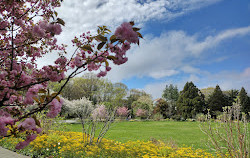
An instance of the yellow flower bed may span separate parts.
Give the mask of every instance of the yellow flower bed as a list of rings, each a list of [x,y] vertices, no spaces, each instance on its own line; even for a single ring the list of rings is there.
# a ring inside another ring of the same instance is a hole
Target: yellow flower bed
[[[83,143],[83,134],[79,132],[73,132],[51,131],[49,135],[44,134],[37,137],[28,147],[32,155],[48,157],[50,156],[53,157],[77,158],[84,157],[102,157],[137,158],[137,157],[146,158],[166,157],[173,158],[188,158],[193,157],[197,158],[199,157],[203,158],[205,157],[209,158],[213,157],[212,154],[205,152],[200,149],[195,150],[190,147],[173,148],[168,146],[162,142],[159,141],[155,143],[151,141],[146,142],[140,141],[129,141],[125,143],[116,142],[112,140],[104,139],[102,141],[99,145],[94,144],[92,145],[87,145]],[[15,140],[11,140],[17,138],[7,138],[9,142],[18,142]],[[7,140],[5,139],[0,140],[0,144]]]

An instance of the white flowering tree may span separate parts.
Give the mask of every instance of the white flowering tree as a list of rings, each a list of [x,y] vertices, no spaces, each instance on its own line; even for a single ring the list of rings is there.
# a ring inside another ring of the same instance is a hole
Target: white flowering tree
[[[96,143],[100,143],[102,139],[107,132],[110,127],[110,126],[114,119],[114,114],[115,114],[112,109],[108,110],[104,105],[97,105],[95,109],[94,106],[91,101],[90,102],[87,98],[83,97],[83,98],[76,100],[68,101],[70,100],[64,99],[64,103],[69,109],[72,114],[76,114],[80,120],[81,121],[83,136],[83,142],[87,144],[92,144],[94,140],[94,137],[97,135]],[[98,129],[100,129],[98,134],[97,131]]]

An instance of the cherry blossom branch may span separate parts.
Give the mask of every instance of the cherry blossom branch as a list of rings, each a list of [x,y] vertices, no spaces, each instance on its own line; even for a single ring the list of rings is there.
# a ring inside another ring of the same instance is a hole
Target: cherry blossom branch
[[[9,50],[13,50],[17,48],[23,47],[27,45],[31,45],[36,43],[42,39],[38,39],[38,40],[28,43],[23,44],[12,48],[13,47],[9,48],[1,48],[0,51]]]
[[[13,32],[14,26],[14,16],[13,19],[11,29],[11,50],[12,48],[11,57],[11,65],[10,70],[11,72],[13,68],[13,64],[14,52],[14,30]],[[14,4],[13,6],[13,14],[14,12]]]
[[[33,7],[40,1],[37,0],[26,12],[16,19],[20,19],[25,15],[32,9],[33,9]]]
[[[33,110],[33,111],[26,114],[24,114],[24,116],[19,117],[18,120],[20,120],[24,118],[26,118],[31,115],[36,113],[45,109],[47,105],[53,101],[53,99],[54,99],[60,94],[71,78],[72,78],[79,73],[76,72],[81,68],[85,66],[90,62],[94,61],[100,56],[96,56],[95,58],[90,61],[83,64],[82,65],[82,66],[76,68],[67,78],[65,82],[61,87],[60,89],[47,103],[43,104],[43,106],[37,108]]]
[[[9,89],[20,90],[28,87],[32,87],[31,86],[43,83],[48,81],[51,80],[47,78],[47,79],[42,80],[37,82],[31,83],[27,85],[20,87],[15,87]]]

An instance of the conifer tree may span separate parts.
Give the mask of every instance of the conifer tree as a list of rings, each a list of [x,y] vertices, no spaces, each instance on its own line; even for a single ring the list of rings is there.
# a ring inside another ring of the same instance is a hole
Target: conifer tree
[[[166,85],[164,92],[163,90],[163,94],[162,97],[167,101],[177,101],[179,96],[179,94],[177,86],[173,86],[173,84],[168,85],[170,86]]]
[[[241,111],[248,115],[248,118],[250,118],[249,116],[250,114],[249,115],[250,109],[250,98],[247,94],[246,89],[245,91],[244,87],[242,87],[240,92],[239,94],[239,98],[241,107]]]
[[[160,113],[163,117],[165,119],[170,117],[169,112],[170,109],[169,108],[168,102],[163,99],[160,99],[157,104],[154,110],[154,113]]]
[[[169,106],[168,109],[169,107],[168,112],[168,117],[170,117],[176,114],[176,104],[179,97],[179,94],[178,89],[176,85],[175,86],[172,84],[168,85],[167,84],[163,92],[162,96],[167,102]]]
[[[235,103],[236,103],[237,97],[239,93],[239,90],[233,89],[226,91],[225,94],[228,101],[228,105],[231,106]]]
[[[228,106],[229,106],[229,105],[228,101],[226,97],[221,90],[219,86],[220,85],[216,85],[216,88],[215,88],[213,93],[209,96],[208,103],[208,107],[210,110],[211,115],[212,117],[216,117],[216,115],[218,112],[222,112],[223,111],[223,107]]]
[[[189,118],[193,118],[199,113],[204,112],[205,108],[206,109],[205,105],[205,101],[204,96],[201,92],[193,83],[194,82],[187,82],[184,87],[184,88],[180,93],[179,100],[178,98],[177,105],[177,110],[180,115],[185,119]]]

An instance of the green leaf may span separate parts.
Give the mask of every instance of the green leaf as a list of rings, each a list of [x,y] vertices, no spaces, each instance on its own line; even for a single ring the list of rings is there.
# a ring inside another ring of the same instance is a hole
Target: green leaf
[[[33,115],[32,118],[34,119],[37,126],[41,127],[40,121],[39,121],[35,115]]]
[[[33,97],[34,100],[38,103],[40,103],[39,99],[37,97]]]
[[[113,40],[117,38],[115,37],[117,36],[113,35],[110,37],[110,41],[112,41]]]
[[[133,31],[135,31],[135,32],[140,30],[140,28],[133,27]]]
[[[60,103],[60,99],[59,96],[56,96],[56,98]]]
[[[111,43],[113,43],[119,40],[120,39],[117,39],[115,35],[112,35],[110,38]]]
[[[99,36],[96,36],[96,39],[100,41],[105,42],[107,41],[107,38],[101,35],[97,35]]]
[[[93,52],[93,50],[90,45],[85,45],[81,47],[83,48],[82,49],[86,50],[84,51],[89,51]]]
[[[44,103],[46,96],[44,95],[43,94],[40,98],[40,103]]]
[[[57,94],[58,93],[53,93],[52,92],[51,97],[55,97]]]
[[[105,29],[109,32],[111,32],[111,30],[109,29]]]
[[[137,32],[138,36],[141,38],[142,38],[144,37],[140,34],[142,33]]]
[[[111,60],[115,60],[117,59],[113,56],[108,56],[107,59]]]
[[[110,66],[109,65],[109,63],[106,59],[105,62],[106,67]]]
[[[39,89],[38,93],[45,93],[48,92],[44,89]]]
[[[55,11],[54,13],[56,16],[57,18],[58,14],[56,11]]]
[[[61,24],[61,25],[65,26],[65,22],[60,18],[57,18],[57,23]]]
[[[98,51],[99,50],[104,46],[106,42],[101,42],[103,43],[99,43],[97,47]]]

